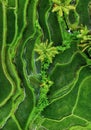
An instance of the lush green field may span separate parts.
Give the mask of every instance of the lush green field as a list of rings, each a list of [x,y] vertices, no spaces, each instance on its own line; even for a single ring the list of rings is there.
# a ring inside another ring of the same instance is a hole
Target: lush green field
[[[91,130],[91,29],[91,0],[26,0],[0,0],[0,130]]]

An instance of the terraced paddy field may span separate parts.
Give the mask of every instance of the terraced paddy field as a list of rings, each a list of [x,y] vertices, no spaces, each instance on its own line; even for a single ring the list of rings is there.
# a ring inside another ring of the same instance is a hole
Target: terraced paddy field
[[[91,130],[91,0],[27,0],[0,0],[0,130]]]

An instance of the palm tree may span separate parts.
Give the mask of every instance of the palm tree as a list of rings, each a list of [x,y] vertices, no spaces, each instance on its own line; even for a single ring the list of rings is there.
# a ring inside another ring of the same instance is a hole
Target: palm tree
[[[40,60],[42,62],[46,61],[44,60],[46,59],[50,62],[48,63],[52,63],[53,57],[55,57],[55,55],[59,53],[56,47],[52,46],[53,45],[52,41],[51,43],[48,43],[48,39],[46,42],[38,44],[36,44],[34,51],[35,49],[35,53],[36,51],[39,55],[39,58],[38,56],[37,61]]]
[[[59,16],[61,16],[62,17],[64,12],[65,14],[69,15],[69,11],[72,10],[76,9],[74,8],[76,7],[70,4],[71,0],[67,0],[63,2],[61,1],[63,0],[52,0],[54,4],[54,6],[52,12],[58,12]]]

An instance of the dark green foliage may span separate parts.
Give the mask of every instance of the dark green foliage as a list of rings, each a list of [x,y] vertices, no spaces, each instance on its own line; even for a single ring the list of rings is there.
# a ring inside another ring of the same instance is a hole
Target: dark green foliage
[[[0,130],[91,130],[91,90],[90,92],[91,86],[91,29],[91,4],[90,0],[29,0],[0,0]]]

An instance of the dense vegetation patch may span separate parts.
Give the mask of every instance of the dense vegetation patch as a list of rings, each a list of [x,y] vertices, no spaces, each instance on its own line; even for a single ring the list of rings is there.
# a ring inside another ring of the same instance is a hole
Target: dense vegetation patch
[[[91,0],[84,0],[84,2],[81,0],[0,0],[0,65],[0,130],[91,130],[91,105],[90,101],[91,97]]]

